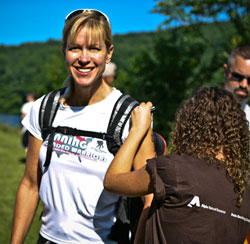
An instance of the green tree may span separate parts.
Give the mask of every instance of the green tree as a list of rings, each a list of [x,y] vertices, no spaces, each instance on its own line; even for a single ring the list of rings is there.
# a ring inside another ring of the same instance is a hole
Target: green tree
[[[249,44],[250,34],[250,1],[248,0],[177,0],[157,0],[157,4],[152,11],[166,16],[166,19],[162,26],[181,25],[187,25],[192,26],[192,28],[195,32],[200,34],[207,42],[209,44],[214,45],[210,40],[210,36],[207,36],[201,33],[199,28],[202,24],[207,23],[213,22],[221,33],[223,34],[223,38],[227,40],[229,49],[242,44]],[[229,34],[225,25],[225,21],[229,21],[233,25],[235,32]]]
[[[46,83],[42,84],[39,88],[39,91],[43,94],[48,93],[49,91],[58,89],[62,87],[65,79],[67,78],[68,74],[67,70],[66,70],[64,58],[62,52],[57,52],[59,53],[54,53],[49,57],[47,62],[45,65]]]
[[[186,26],[170,31],[167,36],[164,32],[159,32],[154,42],[153,51],[145,49],[143,50],[133,58],[130,69],[133,82],[129,91],[132,95],[140,101],[152,101],[157,108],[154,121],[154,128],[162,134],[166,139],[171,130],[172,124],[174,120],[176,111],[184,99],[188,98],[194,90],[204,86],[215,85],[219,84],[223,75],[221,68],[218,74],[218,67],[223,67],[220,65],[221,59],[212,55],[210,50],[202,38],[194,37],[186,32]]]

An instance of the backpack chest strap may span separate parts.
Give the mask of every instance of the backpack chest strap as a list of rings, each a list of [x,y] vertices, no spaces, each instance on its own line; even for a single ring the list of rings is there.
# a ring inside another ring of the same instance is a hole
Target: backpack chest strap
[[[113,139],[106,134],[107,133],[99,132],[89,131],[74,129],[76,128],[67,127],[63,127],[59,126],[55,128],[52,127],[52,130],[55,130],[55,132],[60,133],[65,135],[80,136],[85,136],[90,137],[97,138],[105,140]]]

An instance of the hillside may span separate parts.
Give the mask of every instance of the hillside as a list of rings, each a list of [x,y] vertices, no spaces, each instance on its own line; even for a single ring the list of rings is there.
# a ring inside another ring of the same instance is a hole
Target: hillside
[[[8,46],[0,45],[0,103],[2,104],[0,108],[0,113],[19,113],[20,106],[24,102],[26,93],[31,92],[35,92],[39,96],[49,90],[59,88],[67,75],[64,65],[63,55],[61,51],[61,44],[59,40],[49,40],[46,42],[25,43],[17,46]],[[112,60],[116,63],[120,69],[127,70],[130,58],[143,47],[150,48],[152,47],[154,33],[148,33],[143,33],[120,35],[115,35],[113,38],[115,49],[114,55]]]
[[[16,114],[20,113],[20,108],[24,101],[27,93],[34,92],[38,97],[51,90],[61,87],[63,81],[67,76],[64,63],[60,40],[55,40],[51,39],[45,42],[24,43],[16,46],[8,46],[0,45],[0,113],[5,113]],[[113,36],[113,41],[115,48],[112,61],[116,63],[118,67],[118,80],[115,85],[127,92],[135,91],[134,86],[138,85],[136,80],[141,79],[137,70],[143,63],[136,63],[140,55],[147,52],[148,58],[155,60],[156,64],[158,65],[156,52],[164,54],[164,50],[157,50],[166,44],[175,48],[186,48],[184,45],[192,47],[192,41],[194,49],[196,45],[206,45],[202,52],[197,54],[204,58],[202,60],[210,59],[218,51],[220,47],[224,47],[227,40],[224,37],[222,32],[217,29],[215,25],[211,24],[201,26],[198,33],[191,27],[183,27],[153,32],[131,33]],[[180,58],[174,53],[168,52],[173,62],[177,62]],[[228,33],[232,33],[232,28],[229,23],[225,23],[225,29]],[[181,41],[182,46],[178,47]]]

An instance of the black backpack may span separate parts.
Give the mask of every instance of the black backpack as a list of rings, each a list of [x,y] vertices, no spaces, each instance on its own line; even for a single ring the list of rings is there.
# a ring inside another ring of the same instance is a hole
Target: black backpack
[[[107,141],[108,149],[114,156],[122,145],[122,134],[124,127],[130,116],[133,109],[140,103],[130,96],[125,94],[121,95],[116,102],[112,111],[110,119],[108,124],[107,133],[80,130],[69,127],[52,127],[52,124],[55,118],[60,103],[58,102],[64,93],[66,88],[61,88],[61,89],[53,91],[45,95],[40,106],[39,117],[39,123],[41,130],[43,141],[48,137],[48,145],[46,159],[43,167],[49,167],[53,146],[54,135],[57,132],[67,135],[80,136],[88,136],[102,139]],[[110,239],[116,241],[120,244],[124,244],[129,243],[129,231],[131,231],[134,236],[139,217],[143,206],[140,198],[134,198],[132,199],[124,197],[119,198],[117,210],[117,219],[116,223],[112,228],[110,236]],[[161,155],[165,153],[166,145],[164,138],[157,133],[153,132],[155,147],[157,155]]]

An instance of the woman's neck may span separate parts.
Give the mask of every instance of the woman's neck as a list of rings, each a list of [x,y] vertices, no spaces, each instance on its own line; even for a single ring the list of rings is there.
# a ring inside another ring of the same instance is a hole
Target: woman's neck
[[[66,94],[64,104],[70,106],[85,106],[94,104],[99,102],[106,98],[112,91],[114,89],[108,85],[107,85],[105,81],[102,81],[102,82],[99,86],[95,87],[70,87],[69,92]]]

